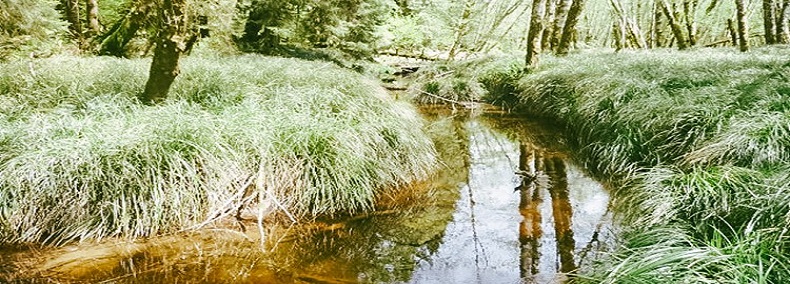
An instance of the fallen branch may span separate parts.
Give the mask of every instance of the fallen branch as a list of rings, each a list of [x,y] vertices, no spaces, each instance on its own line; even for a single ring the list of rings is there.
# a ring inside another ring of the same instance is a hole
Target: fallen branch
[[[403,54],[398,53],[389,51],[382,51],[378,52],[379,55],[383,55],[408,58],[430,61],[436,61],[440,59],[436,58],[431,58],[424,55]]]

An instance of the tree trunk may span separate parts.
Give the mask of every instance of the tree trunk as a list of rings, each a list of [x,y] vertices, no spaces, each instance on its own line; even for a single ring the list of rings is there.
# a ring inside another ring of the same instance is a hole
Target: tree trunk
[[[186,0],[163,0],[160,12],[161,17],[158,32],[156,39],[156,46],[147,81],[144,92],[140,97],[141,101],[146,104],[156,104],[164,101],[171,85],[180,72],[179,63],[180,56],[184,53],[188,32],[186,14]]]
[[[741,52],[747,52],[749,49],[749,30],[748,26],[746,9],[745,0],[735,0],[736,6],[736,17],[738,29],[739,43],[739,47]]]
[[[69,24],[69,31],[75,39],[81,42],[82,40],[82,26],[80,16],[79,0],[62,0],[63,7],[65,8],[65,12],[66,20]]]
[[[727,23],[727,29],[731,39],[732,46],[738,46],[738,35],[736,27],[735,29],[735,24],[733,20],[728,18]]]
[[[678,46],[678,50],[684,50],[688,48],[688,42],[684,34],[683,29],[675,16],[674,8],[671,7],[667,0],[661,0],[662,9],[667,19],[673,34]]]
[[[765,43],[769,45],[776,43],[776,34],[777,30],[775,25],[776,23],[776,13],[775,2],[772,0],[763,0],[762,3],[763,15],[764,33]]]
[[[99,12],[99,8],[97,0],[86,0],[86,8],[87,12],[86,14],[86,18],[88,25],[88,32],[87,36],[92,37],[100,33],[101,28],[98,17]]]
[[[573,0],[560,0],[556,8],[555,17],[552,30],[552,35],[550,40],[550,44],[554,50],[558,47],[562,34],[568,15],[569,10]]]
[[[788,15],[790,8],[790,0],[783,0],[778,11],[776,18],[776,33],[775,35],[776,39],[776,43],[781,44],[786,44],[790,43],[790,32],[788,29]]]
[[[623,27],[621,21],[617,20],[615,20],[612,25],[612,35],[614,40],[615,48],[615,52],[618,52],[624,49],[625,37],[625,32]]]
[[[633,47],[639,48],[643,48],[647,47],[647,44],[636,21],[632,19],[627,16],[625,10],[619,0],[610,0],[610,3],[613,9],[614,13],[618,16],[619,20],[618,26],[620,30],[620,39],[624,44],[626,39],[631,42]]]
[[[664,37],[663,30],[660,28],[663,26],[661,21],[662,13],[661,5],[656,1],[654,3],[651,23],[651,27],[650,36],[651,34],[650,47],[653,48],[659,48],[663,46],[664,41]]]
[[[561,39],[557,49],[557,55],[567,55],[569,51],[571,45],[576,31],[576,27],[583,8],[584,2],[583,0],[574,0],[569,10],[565,25],[564,25]]]
[[[553,33],[553,26],[551,23],[555,22],[557,4],[558,6],[557,0],[547,0],[546,15],[543,22],[544,24],[544,30],[542,34],[541,39],[542,50],[549,50],[552,48],[551,43],[551,37]]]
[[[543,33],[544,25],[543,23],[544,19],[547,0],[533,0],[531,14],[530,25],[527,38],[526,71],[534,69],[538,64],[538,57],[541,51],[541,38]]]
[[[149,13],[153,11],[154,1],[148,0],[138,2],[138,5],[132,8],[124,18],[116,23],[102,36],[100,49],[98,53],[101,55],[109,55],[119,57],[124,57],[126,46],[134,37],[139,29],[142,28]]]
[[[684,12],[686,23],[686,29],[688,33],[688,42],[689,46],[695,46],[697,43],[697,26],[696,19],[695,15],[698,4],[698,0],[685,0],[683,3]]]

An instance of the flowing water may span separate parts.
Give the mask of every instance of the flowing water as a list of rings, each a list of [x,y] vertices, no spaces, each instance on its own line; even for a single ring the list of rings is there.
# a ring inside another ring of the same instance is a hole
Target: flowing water
[[[602,185],[588,177],[570,158],[563,146],[563,138],[548,124],[491,109],[452,111],[446,108],[427,108],[422,111],[431,124],[429,130],[442,157],[443,165],[435,178],[384,197],[377,212],[358,216],[326,220],[274,230],[267,235],[269,241],[264,252],[252,238],[234,229],[213,230],[194,235],[172,236],[150,243],[116,244],[98,249],[94,245],[66,249],[36,265],[37,278],[108,280],[116,282],[349,283],[563,283],[569,278],[568,273],[588,265],[593,255],[606,245],[606,237],[612,228],[607,208],[609,197]]]

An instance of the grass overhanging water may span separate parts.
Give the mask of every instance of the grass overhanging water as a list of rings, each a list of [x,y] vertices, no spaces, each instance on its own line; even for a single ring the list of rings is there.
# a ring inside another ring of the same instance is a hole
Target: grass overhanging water
[[[193,228],[214,218],[235,214],[239,207],[256,213],[284,212],[297,218],[358,212],[372,209],[375,199],[385,191],[429,176],[437,159],[433,144],[422,131],[423,122],[410,105],[390,99],[377,84],[355,73],[328,64],[248,55],[223,59],[189,58],[183,61],[183,71],[171,90],[171,97],[165,104],[147,108],[134,100],[144,84],[148,60],[62,57],[4,63],[0,72],[0,211],[0,241],[6,243],[36,242],[54,244],[116,236],[133,238]]]
[[[619,53],[588,51],[560,58],[544,57],[539,68],[527,74],[513,74],[521,59],[517,57],[480,61],[484,66],[457,64],[460,69],[470,66],[488,72],[487,76],[466,78],[484,86],[486,101],[556,120],[563,124],[571,147],[590,171],[616,185],[613,208],[618,208],[618,216],[628,227],[620,237],[618,249],[592,267],[580,271],[576,281],[594,283],[783,283],[790,281],[790,191],[790,59],[790,55],[784,47],[758,49],[746,54],[726,50],[666,51],[626,51]],[[475,72],[450,70],[459,74]]]

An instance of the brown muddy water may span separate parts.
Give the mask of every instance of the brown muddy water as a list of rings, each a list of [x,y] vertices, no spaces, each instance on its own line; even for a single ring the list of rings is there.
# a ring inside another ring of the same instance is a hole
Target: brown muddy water
[[[608,210],[609,196],[603,186],[590,178],[572,160],[562,146],[564,138],[556,133],[551,125],[488,108],[455,111],[442,107],[421,109],[431,124],[428,131],[433,137],[444,162],[440,172],[431,180],[383,197],[376,212],[355,216],[322,220],[309,223],[268,228],[265,247],[260,245],[254,229],[242,230],[240,226],[228,225],[192,233],[167,236],[134,242],[108,242],[53,249],[20,248],[0,250],[0,282],[66,283],[71,282],[107,283],[563,283],[569,279],[568,273],[589,265],[595,254],[605,249],[607,237],[613,228]]]

